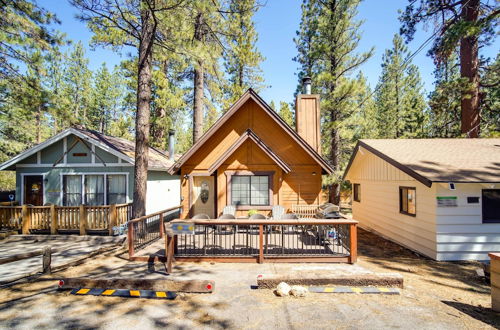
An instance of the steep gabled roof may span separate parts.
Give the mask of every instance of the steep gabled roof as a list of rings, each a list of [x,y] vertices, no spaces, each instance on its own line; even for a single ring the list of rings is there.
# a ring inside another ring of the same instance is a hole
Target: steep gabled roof
[[[217,170],[223,162],[227,160],[242,144],[249,139],[251,140],[282,169],[285,173],[289,173],[291,170],[290,166],[280,158],[277,154],[273,152],[271,148],[266,145],[251,129],[247,129],[233,144],[233,145],[226,150],[210,167],[208,170],[209,174],[211,174]]]
[[[249,100],[253,100],[294,140],[321,166],[324,172],[329,174],[333,173],[333,168],[303,139],[299,136],[297,132],[290,127],[254,90],[250,88],[233,104],[225,114],[221,116],[207,132],[183,155],[179,159],[169,170],[170,175],[178,172],[185,162],[202,147],[203,144],[234,114]]]
[[[345,179],[360,147],[374,154],[425,185],[430,187],[432,182],[495,183],[500,182],[500,139],[474,139],[457,138],[453,139],[383,139],[359,140],[344,173]]]
[[[134,164],[135,152],[135,143],[131,141],[122,138],[114,137],[102,134],[96,131],[76,127],[72,127],[63,131],[41,143],[21,153],[0,165],[0,170],[14,169],[13,166],[23,160],[70,135],[75,135],[83,141],[94,145],[130,164]],[[167,170],[174,162],[168,159],[168,155],[154,148],[150,148],[149,153],[149,169]]]

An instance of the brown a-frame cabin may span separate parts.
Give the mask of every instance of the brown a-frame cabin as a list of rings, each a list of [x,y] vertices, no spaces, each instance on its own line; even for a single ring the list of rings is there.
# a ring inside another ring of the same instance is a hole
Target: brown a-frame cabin
[[[320,141],[319,95],[298,95],[296,106],[296,115],[297,131],[287,125],[273,109],[269,107],[255,91],[249,89],[169,170],[170,174],[181,174],[181,197],[183,208],[182,218],[192,217],[197,214],[203,213],[215,218],[222,213],[225,206],[234,204],[238,215],[247,215],[248,210],[254,209],[264,214],[269,214],[274,205],[280,205],[289,211],[294,204],[321,204],[321,194],[322,174],[329,174],[333,172],[332,167],[319,155]]]

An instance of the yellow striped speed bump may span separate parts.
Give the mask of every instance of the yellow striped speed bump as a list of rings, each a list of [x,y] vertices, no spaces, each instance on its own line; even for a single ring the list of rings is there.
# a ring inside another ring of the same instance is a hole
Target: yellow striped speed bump
[[[400,291],[396,288],[378,287],[309,287],[309,292],[322,293],[347,293],[370,294],[378,294],[395,295],[399,295]]]
[[[167,299],[171,300],[176,298],[176,293],[171,291],[163,291],[141,290],[115,289],[79,288],[71,290],[71,294],[78,295],[108,296],[119,297],[145,298],[162,299]]]

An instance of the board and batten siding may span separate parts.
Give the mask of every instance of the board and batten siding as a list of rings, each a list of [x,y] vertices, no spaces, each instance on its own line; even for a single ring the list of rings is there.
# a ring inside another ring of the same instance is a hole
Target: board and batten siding
[[[346,178],[353,184],[360,183],[360,202],[352,201],[353,219],[358,220],[363,228],[376,232],[389,239],[427,256],[433,258],[437,258],[436,243],[436,225],[435,218],[436,206],[434,185],[430,188],[422,184],[377,156],[364,149],[357,153]],[[399,212],[399,187],[416,187],[416,216],[405,215]]]
[[[500,252],[500,223],[482,223],[482,189],[500,189],[500,184],[462,183],[455,183],[455,190],[449,190],[447,183],[433,183],[437,188],[437,196],[448,197],[457,197],[457,206],[443,207],[436,207],[437,260],[488,260],[488,252]],[[479,203],[468,203],[467,197],[479,197]]]

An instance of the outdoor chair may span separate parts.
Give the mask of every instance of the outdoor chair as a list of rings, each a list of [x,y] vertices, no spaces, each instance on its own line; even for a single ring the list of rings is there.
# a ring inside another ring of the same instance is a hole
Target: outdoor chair
[[[206,214],[200,213],[201,214],[196,214],[196,215],[192,217],[192,219],[197,220],[209,220],[210,218],[211,217]]]
[[[236,207],[233,205],[228,205],[224,207],[223,211],[223,215],[226,214],[232,215],[235,216],[236,212]]]
[[[230,235],[234,233],[233,226],[217,225],[214,234],[214,243],[215,241],[215,236],[219,236],[219,245],[221,249],[223,249],[222,242],[222,236],[226,235]],[[220,220],[232,220],[236,219],[234,215],[230,214],[223,214],[217,218]],[[230,247],[226,247],[224,248],[228,248]]]
[[[285,210],[283,206],[279,205],[274,205],[272,209],[272,219],[275,220],[280,220],[285,213]]]

